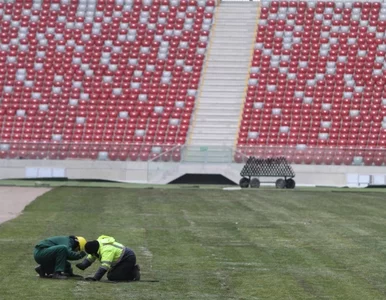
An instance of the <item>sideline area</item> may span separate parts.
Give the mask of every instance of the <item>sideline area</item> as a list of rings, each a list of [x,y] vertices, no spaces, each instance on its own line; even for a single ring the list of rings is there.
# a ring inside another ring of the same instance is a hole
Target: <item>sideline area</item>
[[[11,186],[0,186],[0,223],[7,221],[16,217],[24,210],[25,206],[40,196],[51,190],[50,188],[19,187]]]

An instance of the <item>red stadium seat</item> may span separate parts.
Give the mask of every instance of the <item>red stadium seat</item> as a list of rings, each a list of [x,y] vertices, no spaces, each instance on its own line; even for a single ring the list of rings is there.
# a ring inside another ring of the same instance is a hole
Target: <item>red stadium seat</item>
[[[96,14],[91,20],[86,16],[77,16],[77,4],[61,5],[58,0],[53,0],[60,7],[58,12],[54,11],[48,2],[42,4],[41,10],[32,10],[32,14],[37,21],[29,22],[29,17],[22,14],[22,7],[31,10],[31,1],[4,4],[4,12],[13,21],[3,20],[1,24],[0,38],[7,51],[0,50],[0,145],[8,141],[25,141],[69,143],[85,142],[96,143],[135,142],[139,145],[156,142],[156,135],[147,134],[149,130],[157,130],[160,114],[156,112],[158,105],[164,109],[162,124],[167,125],[172,118],[181,119],[173,135],[164,136],[163,140],[175,145],[185,143],[195,102],[195,96],[189,93],[189,89],[198,89],[207,46],[207,38],[210,34],[209,28],[213,15],[215,1],[209,0],[199,4],[195,1],[180,0],[180,6],[170,6],[169,1],[154,1],[148,6],[137,0],[128,10],[114,1],[98,2],[95,8],[98,14],[103,13],[104,17]],[[8,151],[0,150],[0,158],[14,158],[20,156],[36,159],[97,159],[100,149],[41,149],[27,148],[20,151],[15,149]],[[153,155],[148,152],[121,150],[107,151],[109,160],[146,160]],[[159,59],[158,55],[162,42],[155,39],[155,34],[163,36],[164,41],[169,40],[167,58]],[[185,65],[192,67],[192,72],[184,72],[184,66],[175,64],[179,54]],[[77,24],[72,30],[56,17],[66,15],[68,24]],[[183,34],[171,36],[165,35],[166,30],[180,30]],[[41,44],[35,33],[44,34],[46,44]],[[181,40],[188,43],[189,49],[179,48]],[[18,34],[19,30],[29,32],[24,39]],[[175,100],[185,102],[184,106],[178,107],[174,105]],[[141,15],[149,15],[146,24],[142,22]],[[191,30],[185,29],[188,18],[192,25]],[[170,107],[164,106],[166,99],[174,102]],[[158,17],[166,19],[166,24],[157,23]],[[169,11],[159,10],[161,2]],[[145,134],[136,135],[136,130],[144,130]],[[166,72],[170,72],[170,78],[162,78]],[[55,27],[55,33],[46,30]],[[177,135],[182,124],[185,128]],[[19,37],[17,45],[12,42]],[[188,11],[193,6],[196,12]],[[106,23],[106,16],[112,19]],[[28,52],[21,48],[29,47]],[[172,158],[178,161],[178,155]],[[130,33],[135,29],[135,34]]]

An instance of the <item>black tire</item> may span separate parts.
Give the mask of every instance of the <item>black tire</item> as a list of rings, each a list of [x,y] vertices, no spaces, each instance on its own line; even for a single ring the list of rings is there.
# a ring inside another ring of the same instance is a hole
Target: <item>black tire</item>
[[[294,189],[296,184],[295,185],[295,181],[292,179],[287,179],[286,182],[286,188],[289,189]]]
[[[250,183],[250,187],[253,188],[259,188],[260,186],[260,180],[258,178],[254,178],[252,179],[251,179]]]
[[[243,177],[242,179],[241,177],[239,184],[241,188],[248,188],[249,186],[250,181],[249,180],[248,178]]]
[[[284,179],[280,178],[281,179],[277,179],[275,184],[276,186],[276,188],[284,189],[286,186],[286,181]]]

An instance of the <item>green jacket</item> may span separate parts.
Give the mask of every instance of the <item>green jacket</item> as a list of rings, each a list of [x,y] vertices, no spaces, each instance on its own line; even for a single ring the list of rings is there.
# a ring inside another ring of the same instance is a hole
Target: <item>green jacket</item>
[[[99,242],[99,249],[96,257],[90,253],[87,257],[87,260],[91,263],[98,259],[101,263],[101,267],[107,270],[114,266],[119,262],[123,255],[125,251],[125,246],[115,241],[113,237],[102,235],[96,240]]]
[[[75,246],[75,242],[74,239],[69,236],[53,236],[55,237],[50,237],[46,239],[41,241],[37,244],[36,244],[35,248],[40,248],[40,249],[44,248],[48,248],[59,245],[63,245],[67,246],[69,250],[68,253],[67,259],[72,260],[76,260],[80,259],[84,257],[84,253],[80,252],[75,252],[74,250]]]

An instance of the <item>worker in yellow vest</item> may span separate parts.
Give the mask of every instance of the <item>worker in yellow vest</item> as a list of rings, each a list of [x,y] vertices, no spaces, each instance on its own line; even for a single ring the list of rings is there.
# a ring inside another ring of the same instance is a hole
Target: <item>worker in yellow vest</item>
[[[140,280],[140,270],[139,265],[136,264],[136,257],[134,251],[115,241],[113,237],[102,235],[96,240],[87,242],[85,246],[85,251],[89,254],[83,261],[83,262],[76,265],[79,269],[84,270],[97,260],[100,260],[101,265],[94,276],[86,277],[86,280],[94,281],[98,281],[107,273],[108,280],[115,281],[136,281]]]

